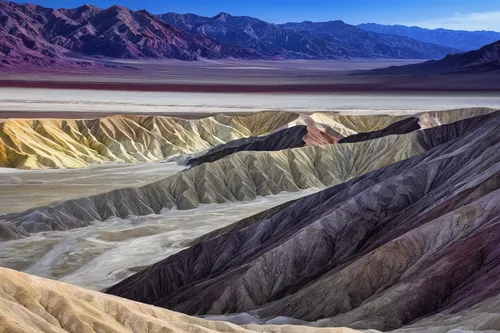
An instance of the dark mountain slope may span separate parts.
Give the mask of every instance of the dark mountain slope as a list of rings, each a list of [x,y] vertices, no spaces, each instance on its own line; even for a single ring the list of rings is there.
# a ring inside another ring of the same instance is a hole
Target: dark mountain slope
[[[305,23],[298,24],[292,23],[281,25],[272,24],[255,18],[243,16],[232,16],[226,13],[221,13],[211,18],[188,14],[167,13],[159,17],[181,29],[191,32],[204,33],[224,43],[233,44],[252,49],[268,57],[328,59],[356,57],[397,58],[415,58],[426,59],[442,57],[457,50],[441,46],[424,43],[404,37],[381,35],[372,32],[368,32],[340,21],[321,23]],[[319,26],[328,25],[328,30],[324,29],[309,28],[309,25]]]
[[[350,46],[348,48],[362,57],[369,53],[372,57],[391,58],[435,59],[443,57],[447,54],[456,52],[460,50],[434,44],[426,43],[402,36],[380,34],[366,31],[354,26],[345,23],[341,21],[313,22],[306,21],[299,23],[288,23],[280,25],[282,28],[291,29],[303,33],[307,33],[323,37],[330,40],[340,41]]]
[[[378,69],[366,72],[369,73],[386,75],[399,74],[411,74],[422,75],[446,73],[468,73],[472,72],[479,73],[500,71],[500,41],[487,45],[478,50],[470,51],[465,53],[451,54],[440,60],[430,61],[418,64],[412,65],[384,68],[386,69]]]
[[[394,123],[383,129],[382,130],[362,133],[360,133],[348,136],[339,140],[338,143],[347,143],[358,142],[375,139],[389,135],[402,134],[412,132],[420,129],[421,127],[419,123],[420,119],[417,117],[410,117]]]
[[[500,40],[500,32],[488,31],[466,31],[443,29],[427,29],[414,26],[411,27],[402,25],[384,25],[371,23],[357,25],[358,27],[364,30],[378,33],[402,36],[428,43],[436,44],[466,51],[478,49],[485,45],[490,44],[496,41]]]
[[[169,13],[159,16],[164,20],[177,27],[193,33],[203,33],[223,43],[232,44],[251,49],[266,57],[294,59],[306,58],[317,59],[328,59],[347,58],[351,55],[342,43],[328,41],[323,38],[312,35],[306,35],[291,30],[283,29],[276,25],[254,18],[243,16],[239,17],[221,13],[213,18],[203,17],[192,14],[183,15],[174,13]]]
[[[500,292],[499,268],[500,214],[499,206],[500,172],[500,113],[495,113],[417,132],[417,141],[429,148],[426,152],[283,206],[282,211],[263,214],[264,218],[198,244],[166,259],[108,289],[107,293],[192,314],[222,314],[248,312],[258,321],[283,316],[308,321],[320,326],[346,326],[387,330],[398,328],[410,322],[435,313],[447,314],[465,309]]]
[[[302,147],[306,145],[317,145],[335,143],[338,139],[316,129],[301,125],[281,130],[265,136],[244,138],[231,141],[225,144],[219,145],[211,149],[205,154],[191,159],[187,161],[187,165],[195,166],[216,161],[224,157],[240,151],[276,151],[285,149]],[[312,133],[310,132],[314,132],[314,139],[308,140]]]

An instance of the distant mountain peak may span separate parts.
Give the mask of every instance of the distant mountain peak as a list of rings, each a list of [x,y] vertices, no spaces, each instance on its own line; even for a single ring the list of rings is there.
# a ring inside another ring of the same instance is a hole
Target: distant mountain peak
[[[220,13],[213,17],[212,19],[224,22],[226,22],[228,18],[232,17],[231,15],[225,12],[220,12]]]
[[[126,11],[130,11],[129,9],[121,5],[117,4],[115,5],[114,5],[108,8],[108,11],[115,11],[119,12]]]
[[[101,9],[97,7],[90,4],[85,4],[75,9],[82,10],[92,10]]]

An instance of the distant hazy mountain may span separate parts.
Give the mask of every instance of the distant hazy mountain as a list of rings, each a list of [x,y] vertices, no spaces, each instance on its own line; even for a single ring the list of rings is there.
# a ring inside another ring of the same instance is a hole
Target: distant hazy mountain
[[[500,40],[500,32],[488,31],[467,31],[440,29],[427,29],[413,26],[411,27],[400,25],[383,25],[372,23],[358,25],[358,27],[365,30],[383,34],[387,34],[403,36],[415,39],[424,42],[437,44],[466,51],[480,48],[483,46],[494,42]]]
[[[223,44],[203,34],[191,34],[176,28],[146,11],[133,11],[121,6],[114,6],[107,9],[86,5],[73,9],[54,9],[33,5],[0,1],[0,65],[15,66],[33,64],[41,66],[61,64],[69,64],[72,58],[77,58],[82,55],[137,59],[154,58],[175,58],[185,60],[194,60],[200,57],[211,58],[238,57],[252,59],[259,57],[252,51],[236,46]],[[83,65],[90,63],[81,61],[77,63]]]
[[[211,18],[190,14],[167,13],[159,16],[169,23],[179,28],[192,33],[203,33],[223,43],[233,44],[252,49],[264,56],[271,57],[294,58],[330,59],[356,57],[397,58],[411,58],[420,59],[441,58],[447,54],[457,52],[456,49],[426,43],[400,36],[389,36],[366,31],[340,21],[320,23],[305,22],[301,23],[289,23],[281,25],[272,24],[258,19],[244,16],[232,16],[226,13],[221,13]]]
[[[167,13],[159,16],[169,23],[181,29],[194,33],[203,33],[223,43],[233,44],[252,49],[265,57],[282,58],[293,58],[328,59],[347,58],[353,55],[343,43],[336,41],[332,41],[312,35],[308,35],[291,30],[281,28],[280,26],[249,17],[238,17],[223,13],[211,18],[188,14]]]
[[[282,28],[290,29],[304,33],[308,33],[326,38],[331,40],[340,41],[348,45],[351,51],[374,57],[400,58],[431,59],[440,58],[447,54],[456,52],[459,50],[433,44],[425,43],[410,38],[393,35],[380,34],[363,30],[355,26],[347,24],[341,21],[315,22],[306,21],[299,23],[288,23],[280,25]]]
[[[412,65],[393,67],[382,69],[373,70],[372,73],[377,74],[425,74],[448,73],[479,72],[489,72],[500,71],[500,41],[484,46],[480,49],[463,53],[449,55],[440,60],[434,60]]]

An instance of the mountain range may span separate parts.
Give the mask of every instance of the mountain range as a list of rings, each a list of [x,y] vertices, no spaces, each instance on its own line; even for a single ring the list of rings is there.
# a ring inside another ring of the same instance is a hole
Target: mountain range
[[[371,23],[357,25],[358,27],[364,30],[382,34],[397,35],[415,39],[423,42],[436,44],[450,47],[466,51],[478,49],[487,44],[500,40],[500,32],[490,31],[466,31],[442,29],[427,29],[415,26],[393,25],[384,25]]]
[[[252,49],[267,57],[280,58],[319,59],[358,58],[392,58],[431,59],[440,58],[450,53],[455,53],[460,50],[433,44],[425,43],[405,37],[368,32],[342,21],[289,23],[279,25],[266,22],[255,18],[244,16],[235,16],[225,13],[221,13],[211,18],[190,14],[168,13],[160,16],[165,21],[183,30],[193,33],[203,33],[221,42],[240,46]]]
[[[404,66],[394,66],[387,68],[373,70],[369,72],[373,74],[392,75],[400,75],[417,74],[422,73],[426,75],[430,74],[473,73],[480,73],[500,71],[500,41],[498,41],[484,46],[480,49],[458,54],[451,54],[440,60],[433,60],[417,64],[413,64]]]
[[[72,9],[52,9],[34,5],[1,1],[0,6],[0,60],[2,64],[15,66],[33,64],[42,66],[59,64],[83,66],[90,65],[91,61],[81,61],[82,55],[115,58],[142,59],[153,58],[157,59],[170,58],[185,60],[195,60],[199,58],[224,58],[231,57],[253,59],[260,57],[253,51],[232,45],[225,45],[203,34],[190,34],[174,27],[145,10],[133,11],[118,5],[103,9],[88,5]]]
[[[312,29],[309,24],[291,24],[277,25],[254,18],[233,16],[226,13],[221,13],[211,18],[188,14],[184,15],[172,13],[156,16],[145,10],[133,11],[118,5],[105,9],[87,5],[72,9],[55,9],[29,4],[20,4],[2,1],[0,5],[0,63],[4,66],[25,66],[29,65],[46,66],[62,65],[67,66],[86,66],[95,64],[95,57],[137,59],[159,59],[172,58],[184,60],[232,58],[253,59],[324,59],[367,58],[440,58],[450,53],[456,53],[457,49],[422,42],[406,37],[385,35],[366,31],[339,21],[312,24],[318,25],[318,29]]]
[[[233,16],[227,13],[221,13],[213,17],[205,17],[192,14],[169,13],[161,15],[154,15],[145,10],[134,11],[118,5],[105,9],[87,5],[72,9],[53,9],[31,4],[20,4],[2,1],[0,5],[0,66],[85,66],[100,64],[97,58],[148,59],[162,59],[171,58],[185,60],[234,58],[245,59],[332,59],[367,58],[437,59],[466,50],[475,49],[500,38],[500,33],[484,31],[478,32],[455,31],[442,29],[430,30],[416,27],[386,26],[372,24],[350,25],[340,21],[274,24],[246,16]]]

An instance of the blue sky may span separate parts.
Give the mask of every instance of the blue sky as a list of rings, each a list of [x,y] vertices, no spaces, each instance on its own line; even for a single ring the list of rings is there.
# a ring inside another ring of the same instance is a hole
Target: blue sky
[[[475,30],[495,30],[500,31],[500,0],[253,0],[249,1],[241,0],[31,0],[30,2],[39,4],[49,7],[77,7],[86,1],[100,7],[108,7],[117,3],[136,10],[145,9],[157,14],[172,11],[182,13],[192,12],[201,15],[212,16],[222,11],[235,15],[245,15],[257,17],[270,22],[279,23],[304,20],[321,21],[340,19],[348,23],[355,24],[369,22],[373,22],[385,24],[394,24],[417,25],[432,28],[442,27],[454,29]]]

